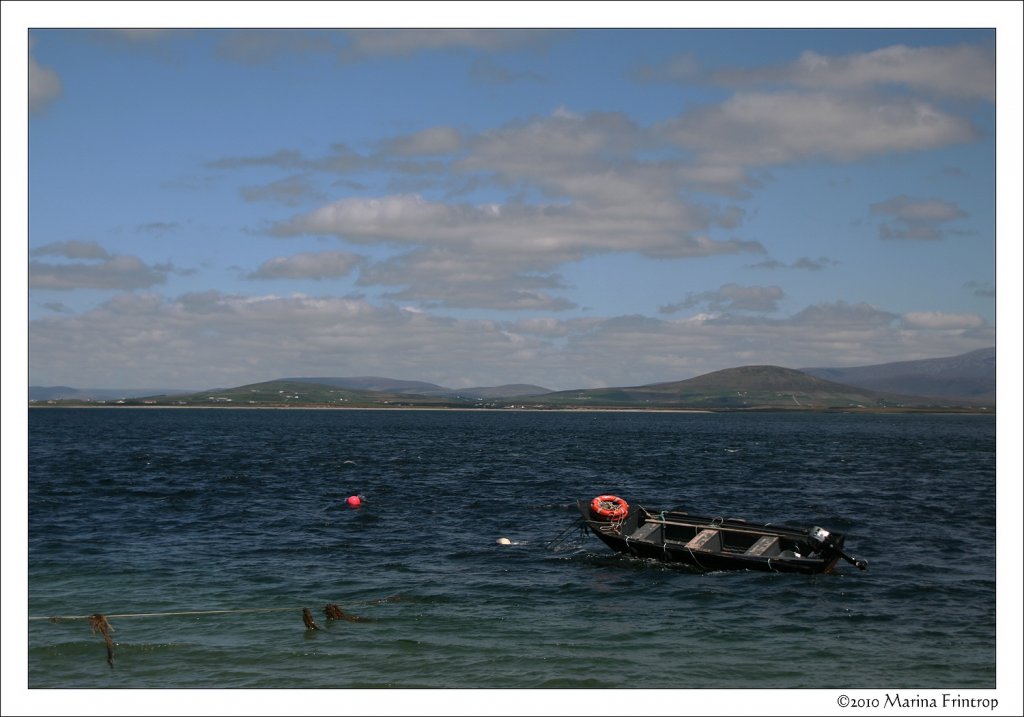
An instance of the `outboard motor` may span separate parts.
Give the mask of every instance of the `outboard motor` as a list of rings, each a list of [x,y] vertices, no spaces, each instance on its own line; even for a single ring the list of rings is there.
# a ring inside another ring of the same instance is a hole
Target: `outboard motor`
[[[821,553],[837,549],[835,537],[828,531],[818,526],[814,526],[809,532],[808,537],[814,551]]]
[[[843,550],[843,541],[842,536],[837,536],[820,527],[816,526],[810,530],[808,537],[809,540],[814,549],[821,554],[832,553],[837,555],[861,570],[865,570],[868,565],[867,561],[855,558],[847,554]]]

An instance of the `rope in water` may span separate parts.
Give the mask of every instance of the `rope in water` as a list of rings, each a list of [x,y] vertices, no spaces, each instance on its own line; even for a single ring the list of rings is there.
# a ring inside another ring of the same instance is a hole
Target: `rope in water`
[[[39,616],[29,616],[29,620],[46,620],[52,623],[57,623],[67,620],[88,620],[90,628],[93,634],[99,633],[106,644],[106,663],[114,669],[114,652],[115,642],[111,635],[114,630],[109,618],[160,618],[203,615],[222,615],[244,613],[283,613],[302,610],[302,623],[306,626],[306,630],[320,630],[308,607],[237,607],[232,609],[216,609],[176,610],[171,613],[119,613],[115,615],[103,615],[97,612],[91,615]],[[328,620],[346,620],[351,623],[374,622],[374,618],[363,618],[345,613],[343,609],[332,602],[324,606],[324,614]],[[399,598],[396,594],[376,602],[390,602]]]
[[[171,616],[203,615],[238,613],[274,612],[281,611],[301,611],[304,607],[281,607],[277,608],[250,608],[215,610],[189,611],[165,612],[137,613],[105,614],[106,618],[148,617]],[[74,615],[72,616],[29,616],[28,620],[46,620],[54,622],[66,620],[74,620],[91,619],[94,615]]]
[[[271,607],[259,608],[252,608],[159,612],[112,613],[103,615],[108,618],[156,617],[210,615],[223,614],[283,612],[290,611],[302,611],[308,609],[304,607]],[[66,620],[92,620],[96,614],[88,615],[50,616],[28,616],[29,621],[44,620],[55,622]],[[396,602],[402,599],[400,595],[393,595],[379,599],[348,601],[352,604],[379,604]]]

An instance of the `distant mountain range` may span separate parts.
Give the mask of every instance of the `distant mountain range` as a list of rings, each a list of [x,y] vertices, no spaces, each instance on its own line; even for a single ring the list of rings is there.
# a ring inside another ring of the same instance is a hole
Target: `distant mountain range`
[[[29,401],[67,400],[88,401],[115,401],[119,399],[128,399],[154,395],[166,395],[191,393],[195,390],[169,389],[107,389],[103,388],[82,389],[65,386],[29,386]]]
[[[511,384],[493,387],[475,387],[459,389],[453,389],[426,382],[402,380],[383,377],[370,376],[341,378],[337,377],[301,378],[290,378],[281,380],[319,384],[362,391],[369,391],[449,398],[480,399],[498,398],[512,396],[534,396],[551,393],[551,389],[527,384]]]
[[[372,376],[350,377],[294,377],[230,388],[197,392],[89,390],[66,387],[30,387],[29,398],[33,403],[123,403],[135,405],[336,406],[383,407],[410,406],[492,407],[525,406],[544,408],[682,408],[716,410],[740,409],[907,408],[991,407],[995,405],[995,348],[989,348],[953,357],[846,368],[812,368],[797,370],[774,366],[746,366],[713,372],[687,380],[626,387],[556,391],[528,384],[452,389],[430,383]]]
[[[848,368],[804,368],[799,371],[824,379],[881,392],[893,392],[990,404],[996,401],[996,353],[995,346],[952,357],[890,363]]]

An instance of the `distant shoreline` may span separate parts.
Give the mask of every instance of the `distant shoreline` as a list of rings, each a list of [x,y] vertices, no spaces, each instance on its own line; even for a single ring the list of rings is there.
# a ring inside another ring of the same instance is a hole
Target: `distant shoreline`
[[[544,408],[502,408],[443,406],[354,406],[294,405],[140,405],[136,404],[128,405],[43,404],[29,404],[28,408],[41,408],[52,409],[63,408],[86,409],[136,409],[157,410],[161,409],[238,410],[288,410],[363,411],[449,411],[472,412],[539,412],[633,412],[656,413],[709,413],[726,412],[712,409],[656,408],[574,407]]]
[[[630,407],[566,407],[548,408],[428,406],[351,406],[293,405],[109,405],[30,403],[27,408],[57,409],[61,408],[84,409],[133,409],[156,410],[166,409],[231,410],[307,410],[330,411],[433,411],[507,413],[511,412],[554,413],[681,413],[704,414],[728,413],[809,413],[908,414],[996,415],[996,409],[985,407],[940,408],[906,407],[820,407],[782,408],[769,406],[746,408],[652,408]]]

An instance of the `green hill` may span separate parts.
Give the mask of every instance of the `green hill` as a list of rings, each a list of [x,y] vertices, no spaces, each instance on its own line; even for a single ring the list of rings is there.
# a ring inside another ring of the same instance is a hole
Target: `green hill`
[[[309,380],[286,379],[250,384],[232,388],[219,388],[189,394],[150,396],[133,399],[123,402],[128,405],[221,406],[258,407],[314,406],[319,407],[380,407],[452,405],[460,402],[446,398],[404,394],[370,390],[357,390],[326,384],[316,383]]]
[[[535,398],[531,402],[565,406],[636,406],[717,409],[798,408],[810,409],[920,405],[920,399],[883,394],[828,381],[795,370],[773,366],[747,366],[717,371],[683,381],[652,384],[634,387],[562,391]]]

